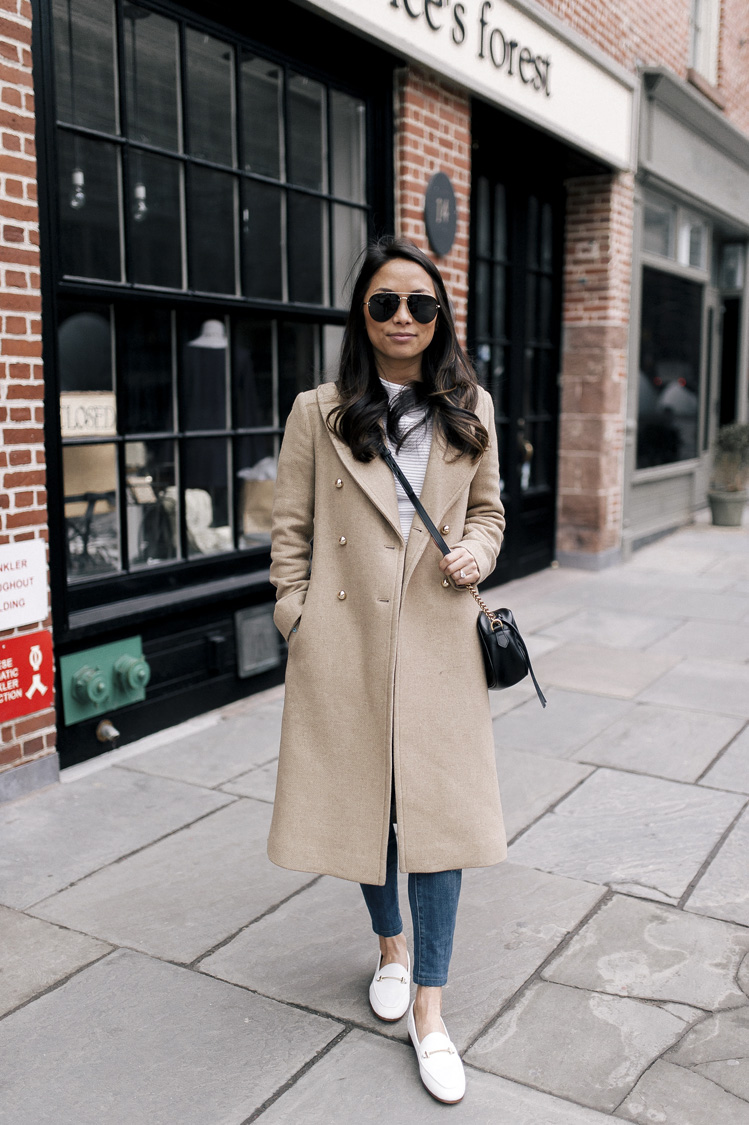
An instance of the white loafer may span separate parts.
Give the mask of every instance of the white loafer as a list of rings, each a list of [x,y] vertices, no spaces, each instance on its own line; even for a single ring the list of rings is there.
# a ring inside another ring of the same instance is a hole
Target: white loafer
[[[417,1055],[421,1080],[427,1090],[436,1100],[448,1104],[458,1103],[465,1094],[465,1073],[460,1055],[450,1039],[443,1021],[444,1034],[437,1032],[429,1033],[420,1043],[416,1030],[412,1003],[408,1017],[408,1032]]]
[[[403,1017],[408,1009],[410,998],[410,957],[407,953],[407,968],[397,963],[380,964],[382,957],[378,955],[377,967],[369,991],[369,1002],[377,1018],[387,1022],[394,1022]]]

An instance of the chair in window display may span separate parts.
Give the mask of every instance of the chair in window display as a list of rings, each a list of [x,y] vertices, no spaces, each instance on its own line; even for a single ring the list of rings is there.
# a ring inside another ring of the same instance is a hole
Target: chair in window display
[[[88,446],[71,446],[64,449],[64,477],[65,483],[64,512],[66,523],[68,556],[71,572],[78,573],[103,569],[115,569],[119,566],[116,512],[116,464],[110,445],[92,445]]]

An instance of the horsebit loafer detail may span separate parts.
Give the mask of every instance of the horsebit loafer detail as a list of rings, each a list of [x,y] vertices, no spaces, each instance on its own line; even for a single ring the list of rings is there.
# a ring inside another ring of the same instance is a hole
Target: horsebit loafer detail
[[[461,1057],[450,1039],[443,1021],[444,1034],[437,1032],[429,1033],[420,1043],[416,1030],[412,1004],[409,1010],[408,1021],[408,1031],[418,1059],[421,1080],[427,1090],[436,1100],[448,1104],[459,1102],[465,1094],[465,1075]]]
[[[387,1022],[394,1022],[403,1017],[408,1009],[410,998],[410,955],[407,954],[407,967],[397,963],[380,964],[381,955],[378,956],[377,966],[369,991],[369,1000],[373,1011],[378,1018]]]

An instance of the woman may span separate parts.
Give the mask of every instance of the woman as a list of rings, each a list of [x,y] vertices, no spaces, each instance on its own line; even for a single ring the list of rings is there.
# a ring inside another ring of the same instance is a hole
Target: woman
[[[491,397],[482,389],[458,343],[443,279],[434,264],[407,239],[384,239],[369,248],[355,282],[337,382],[298,395],[289,417],[278,466],[272,525],[271,579],[277,588],[276,625],[290,644],[276,800],[267,852],[276,865],[360,882],[380,948],[369,996],[375,1015],[393,1022],[409,1010],[408,1025],[425,1087],[442,1102],[460,1101],[465,1087],[462,1064],[441,1019],[441,993],[447,978],[463,867],[494,865],[506,855],[487,690],[476,627],[477,605],[462,587],[486,578],[495,566],[504,528]],[[380,452],[386,442],[427,511],[452,546],[443,559]],[[413,923],[415,1000],[409,1011],[410,962],[398,907],[397,870],[408,872]]]

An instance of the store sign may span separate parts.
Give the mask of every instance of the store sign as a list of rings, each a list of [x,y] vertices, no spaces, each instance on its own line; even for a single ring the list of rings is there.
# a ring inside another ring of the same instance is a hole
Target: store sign
[[[37,538],[0,546],[0,633],[18,627],[43,621],[48,615],[46,545],[44,540]]]
[[[451,181],[445,173],[439,172],[431,177],[426,189],[424,211],[425,227],[431,248],[439,257],[448,254],[453,244],[457,228],[457,203]]]
[[[46,629],[26,636],[14,637],[0,643],[0,724],[36,712],[51,705],[53,696],[54,672],[51,634]]]
[[[114,392],[102,391],[92,392],[63,392],[60,397],[61,432],[63,438],[99,437],[116,436],[116,402]]]
[[[458,82],[478,96],[507,109],[614,166],[628,169],[633,167],[634,77],[568,32],[560,20],[527,11],[519,0],[296,0],[374,40]]]

